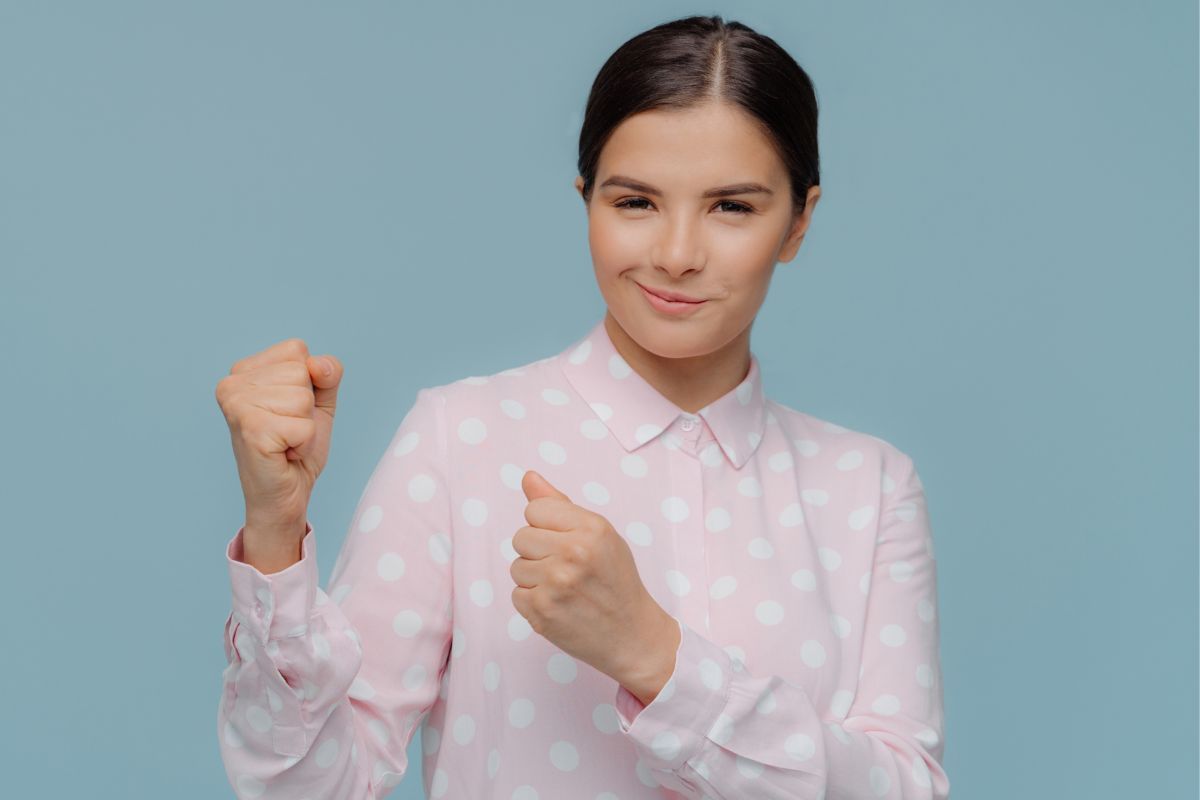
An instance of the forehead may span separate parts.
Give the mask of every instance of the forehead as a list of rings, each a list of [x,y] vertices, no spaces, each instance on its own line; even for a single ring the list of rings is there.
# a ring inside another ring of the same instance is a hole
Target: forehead
[[[681,110],[654,110],[635,114],[618,125],[602,149],[597,170],[598,181],[617,173],[642,180],[668,191],[674,188],[689,190],[693,187],[702,189],[733,180],[755,180],[773,187],[786,182],[786,169],[768,135],[756,120],[738,107],[727,104],[710,104],[700,107]]]

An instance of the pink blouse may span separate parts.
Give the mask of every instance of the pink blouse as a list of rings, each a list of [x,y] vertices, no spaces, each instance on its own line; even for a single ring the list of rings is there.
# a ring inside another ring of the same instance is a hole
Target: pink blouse
[[[410,769],[405,750],[422,722],[424,785],[429,798],[543,800],[947,798],[935,558],[923,487],[910,457],[883,439],[833,424],[766,398],[756,355],[742,383],[694,415],[679,409],[629,367],[600,322],[563,352],[516,368],[419,390],[363,490],[325,592],[319,587],[313,528],[308,526],[299,563],[267,576],[242,561],[242,530],[226,545],[233,606],[225,627],[226,667],[216,731],[228,777],[239,798],[383,798]],[[536,634],[511,603],[512,535],[526,523],[521,478],[535,468],[574,502],[607,518],[628,541],[647,591],[678,623],[681,637],[671,678],[648,706],[607,676]]]

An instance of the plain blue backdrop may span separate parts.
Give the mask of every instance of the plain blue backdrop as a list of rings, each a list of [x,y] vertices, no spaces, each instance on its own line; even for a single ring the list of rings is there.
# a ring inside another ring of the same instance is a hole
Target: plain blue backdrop
[[[223,547],[242,521],[242,495],[214,386],[236,360],[291,335],[346,364],[330,461],[311,506],[324,585],[369,472],[420,387],[496,371],[558,352],[604,313],[589,261],[585,208],[572,186],[582,109],[595,72],[621,42],[656,23],[695,13],[720,13],[776,38],[814,78],[821,110],[822,200],[797,260],[779,267],[752,337],[772,398],[888,440],[914,456],[927,489],[938,556],[948,771],[959,799],[1196,797],[1197,745],[1197,9],[1192,2],[626,2],[591,3],[0,2],[0,329],[3,421],[3,720],[0,755],[6,797],[231,798],[217,746],[216,718],[229,592]],[[413,770],[391,797],[422,798],[418,735],[409,746]]]

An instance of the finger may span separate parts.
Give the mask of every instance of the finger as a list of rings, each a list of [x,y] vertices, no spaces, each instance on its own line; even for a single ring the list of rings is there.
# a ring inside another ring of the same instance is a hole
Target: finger
[[[293,337],[285,339],[270,346],[259,352],[246,357],[236,362],[230,369],[230,375],[252,370],[268,365],[286,361],[305,361],[309,355],[308,347],[302,338]]]
[[[542,569],[538,562],[523,558],[516,558],[510,566],[510,574],[514,581],[515,585],[526,588],[534,588],[542,583]]]
[[[539,560],[556,553],[560,549],[562,536],[560,531],[549,530],[530,526],[524,526],[515,533],[512,540],[513,549],[522,557],[532,560]]]
[[[581,527],[589,511],[559,497],[546,496],[533,499],[526,505],[524,513],[525,519],[531,526],[556,531],[566,531]]]

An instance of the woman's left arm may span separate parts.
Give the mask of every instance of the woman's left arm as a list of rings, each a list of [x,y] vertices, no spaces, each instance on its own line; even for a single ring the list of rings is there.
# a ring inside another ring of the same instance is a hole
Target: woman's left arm
[[[776,798],[783,800],[879,800],[946,800],[951,784],[942,766],[944,719],[940,664],[936,566],[924,490],[910,457],[900,453],[896,483],[881,513],[865,621],[860,678],[856,693],[835,693],[831,713],[822,714],[804,689],[776,675],[752,673],[717,644],[680,622],[681,638],[672,675],[648,706],[620,685],[615,700],[622,732],[638,747],[644,765],[658,782],[693,799]]]

